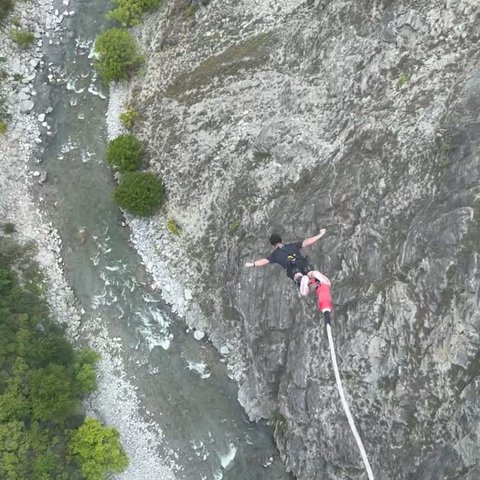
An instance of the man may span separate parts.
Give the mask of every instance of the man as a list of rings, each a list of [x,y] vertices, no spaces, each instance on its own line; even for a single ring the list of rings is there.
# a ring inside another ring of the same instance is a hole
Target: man
[[[280,235],[273,233],[270,237],[270,242],[274,249],[268,257],[245,263],[246,267],[264,266],[270,263],[276,263],[286,270],[287,276],[293,280],[298,286],[302,296],[308,295],[309,289],[308,287],[311,279],[315,279],[321,284],[331,285],[329,279],[311,266],[305,257],[301,254],[300,249],[311,246],[325,234],[325,229],[321,229],[318,235],[306,239],[301,242],[296,242],[287,244],[283,244]]]

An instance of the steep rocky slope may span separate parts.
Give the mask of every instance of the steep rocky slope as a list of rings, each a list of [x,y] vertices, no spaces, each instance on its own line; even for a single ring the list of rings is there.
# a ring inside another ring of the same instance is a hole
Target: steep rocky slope
[[[480,7],[477,0],[384,1],[356,0],[277,1],[261,0],[215,0],[206,5],[170,0],[148,20],[139,35],[147,60],[144,77],[134,81],[128,94],[145,118],[138,134],[149,142],[150,167],[165,179],[169,197],[167,210],[150,222],[133,221],[135,241],[162,289],[166,271],[190,292],[177,307],[190,325],[205,329],[218,347],[228,342],[232,363],[246,362],[248,370],[237,377],[243,384],[240,395],[252,417],[272,416],[276,425],[276,438],[287,465],[299,479],[366,478],[335,391],[325,334],[312,301],[301,301],[287,279],[274,267],[244,271],[243,262],[266,255],[269,231],[278,230],[286,240],[308,237],[326,226],[327,237],[311,249],[311,258],[332,280],[336,307],[334,330],[344,382],[377,479],[479,479],[480,366],[478,301],[480,210],[480,54]],[[165,218],[176,218],[185,234],[177,239],[165,232]]]

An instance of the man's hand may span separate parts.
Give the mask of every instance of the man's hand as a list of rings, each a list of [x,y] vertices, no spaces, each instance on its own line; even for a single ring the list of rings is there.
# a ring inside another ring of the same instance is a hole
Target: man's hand
[[[252,262],[246,262],[245,265],[245,267],[253,267],[256,265]]]
[[[312,237],[305,239],[302,243],[302,248],[308,247],[312,245],[322,237],[325,235],[326,231],[324,228],[320,230],[318,234]]]

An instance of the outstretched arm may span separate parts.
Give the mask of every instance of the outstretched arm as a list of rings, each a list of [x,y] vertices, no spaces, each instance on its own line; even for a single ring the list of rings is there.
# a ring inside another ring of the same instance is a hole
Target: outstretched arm
[[[253,262],[247,262],[245,263],[245,267],[246,267],[264,266],[270,263],[268,259],[264,258],[262,259],[260,259]]]
[[[323,237],[326,231],[325,229],[321,229],[319,233],[315,236],[305,239],[302,244],[302,248],[311,246],[312,245],[322,237]]]

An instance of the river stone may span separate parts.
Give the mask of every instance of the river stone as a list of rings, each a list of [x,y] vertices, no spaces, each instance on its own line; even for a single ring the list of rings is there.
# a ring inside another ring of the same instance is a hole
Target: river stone
[[[42,171],[38,180],[38,183],[41,185],[45,183],[47,179],[47,173],[46,171]]]
[[[193,335],[196,340],[202,340],[205,336],[205,332],[204,332],[200,330],[195,330]]]
[[[44,122],[46,116],[44,115],[46,114],[41,113],[43,114],[39,114],[37,118],[38,118],[39,122]]]
[[[30,100],[31,96],[28,92],[29,92],[29,88],[25,88],[25,90],[23,89],[18,93],[17,97],[20,102]]]

